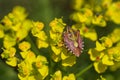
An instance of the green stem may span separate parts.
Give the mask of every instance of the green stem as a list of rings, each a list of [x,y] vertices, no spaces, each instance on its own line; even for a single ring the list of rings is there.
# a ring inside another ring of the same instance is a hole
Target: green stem
[[[32,40],[30,36],[28,35],[26,38],[26,40],[30,42],[32,51],[37,55],[40,53],[38,48],[37,48],[35,44]]]
[[[88,70],[94,65],[92,64],[91,64],[84,69],[75,75],[77,76],[75,77],[79,77],[80,76]]]

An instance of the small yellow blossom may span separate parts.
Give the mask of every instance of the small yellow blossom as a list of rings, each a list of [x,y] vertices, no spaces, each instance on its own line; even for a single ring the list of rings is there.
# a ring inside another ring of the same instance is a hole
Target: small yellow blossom
[[[28,51],[26,50],[30,49],[31,46],[29,42],[23,41],[25,42],[20,43],[19,45],[19,49],[22,51]]]
[[[30,80],[30,79],[37,80],[42,80],[47,76],[49,71],[48,68],[47,63],[47,59],[43,56],[38,55],[36,58],[35,54],[31,51],[29,51],[29,52],[24,60],[19,63],[18,66],[18,70],[19,72],[18,77],[22,80],[24,79],[27,80],[25,79]]]
[[[117,41],[120,41],[120,36],[118,35],[120,31],[120,28],[115,28],[112,33],[107,36],[112,40],[113,43],[119,42]]]
[[[64,28],[66,25],[67,24],[63,23],[62,19],[59,19],[55,18],[55,20],[51,21],[49,25],[50,25],[51,29],[53,32],[57,32],[62,33]]]
[[[5,48],[9,48],[15,45],[16,43],[16,37],[11,36],[9,35],[5,35],[3,42],[3,44]]]
[[[70,52],[68,52],[68,50],[63,48],[62,52],[61,53],[61,59],[64,60],[66,59],[71,55],[73,54]]]
[[[44,80],[44,79],[48,74],[49,69],[48,66],[43,66],[42,68],[38,69],[38,70],[42,76],[42,79]]]
[[[24,8],[20,6],[15,6],[17,7],[14,7],[12,12],[16,17],[18,19],[21,21],[23,21],[27,16],[26,11],[25,13],[25,8]]]
[[[7,17],[9,16],[5,16],[2,21],[5,25],[6,27],[6,29],[10,29],[11,25],[12,27],[12,21]]]
[[[103,63],[99,61],[100,62],[94,62],[94,65],[95,69],[98,73],[102,73],[105,72],[106,68],[107,70],[107,66],[103,64]]]
[[[52,78],[49,80],[62,80],[62,74],[60,70],[59,70],[55,72],[53,76],[52,74]]]
[[[36,42],[39,49],[42,48],[47,48],[48,47],[48,43],[47,42],[40,39],[37,39]]]
[[[15,67],[17,64],[17,58],[15,57],[10,57],[12,58],[8,58],[6,62],[7,64],[13,67]]]
[[[104,27],[106,26],[106,23],[102,15],[98,15],[100,16],[95,16],[95,18],[93,18],[92,23],[99,26]]]
[[[33,64],[31,63],[35,62],[36,57],[35,53],[29,50],[28,53],[25,58],[25,61],[27,61],[27,63]]]
[[[45,25],[41,22],[33,22],[33,27],[31,31],[33,35],[33,36],[37,37],[36,42],[36,43],[39,49],[40,48],[47,48],[48,47],[47,36],[43,30],[42,30],[44,26]]]
[[[44,31],[40,31],[35,35],[33,35],[40,39],[44,41],[48,38],[47,37]]]
[[[50,37],[53,41],[55,44],[59,44],[60,41],[61,43],[62,37],[62,33],[54,32],[50,30]]]
[[[61,48],[57,46],[51,45],[51,48],[53,52],[57,55],[59,55],[61,52],[62,48]]]
[[[97,61],[101,60],[102,56],[103,58],[104,53],[102,52],[100,52],[95,49],[89,49],[88,54],[90,55],[90,59],[93,61]]]
[[[67,76],[65,76],[64,75],[63,80],[76,80],[75,75],[72,73]]]
[[[120,61],[120,47],[113,47],[109,49],[108,50],[108,54],[110,58],[111,59],[118,62]]]
[[[104,55],[102,59],[102,63],[106,65],[114,65],[114,64],[113,60],[110,59],[108,55]]]
[[[78,10],[80,10],[81,6],[82,7],[84,0],[72,0],[72,5],[73,9]]]
[[[22,62],[18,64],[18,73],[19,71],[18,75],[19,79],[22,80],[29,78],[28,77],[31,73],[32,68],[31,65],[24,61],[22,61]]]
[[[96,48],[94,48],[98,51],[101,51],[105,49],[105,47],[97,41],[96,42]]]
[[[120,1],[116,2],[115,2],[110,5],[106,13],[106,14],[111,20],[117,24],[120,24],[120,15],[119,17],[120,13],[120,8],[119,4],[120,6]]]
[[[16,33],[17,40],[20,41],[25,38],[28,34],[30,30],[32,27],[32,22],[29,20],[25,20],[20,27],[20,28]]]
[[[3,38],[5,34],[4,33],[4,29],[3,31],[1,24],[0,26],[0,38]]]
[[[52,53],[52,58],[55,62],[59,62],[61,60],[61,56],[59,55],[54,54],[56,53]]]
[[[44,28],[44,24],[41,22],[33,22],[33,27],[31,31],[34,36],[39,37],[37,36],[40,31]]]
[[[74,12],[70,17],[75,21],[79,23],[83,23],[90,24],[92,20],[93,14],[93,13],[90,9],[86,8],[82,8],[84,9],[80,9],[82,10],[78,12]]]
[[[47,59],[45,57],[38,55],[35,62],[37,67],[40,68],[44,65],[48,64],[47,63]]]
[[[108,47],[112,47],[113,43],[111,39],[108,37],[103,37],[99,40],[101,40],[103,46]]]
[[[86,38],[91,39],[89,40],[96,41],[97,39],[97,35],[96,31],[92,28],[90,28],[90,29],[83,24],[84,25],[76,24],[71,26],[73,27],[72,28],[76,30],[78,30],[76,29],[80,30],[80,34]]]
[[[5,51],[1,54],[2,58],[11,58],[15,56],[16,50],[14,47],[11,47],[7,49],[2,49]]]

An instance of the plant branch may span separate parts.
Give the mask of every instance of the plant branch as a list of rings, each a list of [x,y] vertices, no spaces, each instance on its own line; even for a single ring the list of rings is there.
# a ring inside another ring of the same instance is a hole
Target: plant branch
[[[76,74],[76,77],[79,77],[80,76],[87,71],[94,65],[92,64],[91,64],[85,68],[81,71]]]

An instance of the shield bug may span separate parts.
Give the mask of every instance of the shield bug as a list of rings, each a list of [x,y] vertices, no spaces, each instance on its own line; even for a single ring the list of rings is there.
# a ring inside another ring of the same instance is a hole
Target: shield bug
[[[82,52],[84,46],[83,43],[84,43],[80,35],[80,31],[78,30],[74,30],[68,26],[67,26],[65,31],[63,33],[63,40],[64,44],[68,50],[74,54],[75,56],[79,57]]]

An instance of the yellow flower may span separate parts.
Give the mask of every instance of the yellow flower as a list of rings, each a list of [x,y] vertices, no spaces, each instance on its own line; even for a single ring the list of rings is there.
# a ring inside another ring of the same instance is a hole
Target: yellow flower
[[[2,54],[1,55],[2,58],[5,59],[6,59],[6,63],[11,66],[15,67],[17,64],[17,58],[15,57],[16,49],[13,47],[11,47],[7,49],[2,49],[4,50]]]
[[[55,44],[59,44],[61,42],[62,38],[62,33],[58,33],[57,31],[57,33],[52,31],[51,29],[50,31],[50,37]]]
[[[29,65],[27,62],[23,61],[22,62],[18,64],[18,73],[19,71],[18,76],[20,80],[24,80],[28,78],[31,73],[32,68],[30,63]]]
[[[26,54],[25,60],[26,62],[32,64],[34,61],[35,63],[36,57],[35,53],[29,50],[27,56]]]
[[[72,5],[73,9],[78,10],[80,10],[81,6],[82,7],[84,0],[72,0]]]
[[[0,25],[0,38],[3,38],[5,34],[4,35],[4,30],[1,28],[4,26]]]
[[[93,61],[97,61],[101,60],[101,59],[104,55],[104,53],[102,52],[100,52],[95,49],[89,49],[88,54],[90,55],[90,59]]]
[[[2,49],[5,51],[1,54],[2,58],[11,58],[15,56],[16,50],[14,47],[11,47],[7,49]]]
[[[104,55],[102,59],[102,63],[106,65],[114,65],[114,61],[110,59],[108,55]]]
[[[96,48],[94,48],[98,51],[101,51],[105,49],[105,47],[97,41],[96,42]]]
[[[19,45],[19,49],[22,51],[28,51],[26,50],[30,49],[31,45],[29,42],[23,41],[25,42],[21,42]]]
[[[120,6],[120,1],[116,2],[115,2],[110,5],[106,13],[106,14],[111,20],[117,24],[120,24],[120,8],[119,4]]]
[[[36,63],[36,67],[39,68],[44,67],[42,66],[47,64],[47,59],[45,57],[38,55],[35,62]]]
[[[17,64],[17,58],[15,57],[10,57],[12,58],[8,58],[6,62],[7,64],[13,67],[15,67]]]
[[[71,56],[73,54],[70,52],[68,52],[68,50],[64,48],[62,48],[61,57],[62,60],[64,60]]]
[[[62,19],[58,19],[56,18],[52,21],[51,21],[49,25],[50,25],[52,31],[58,33],[56,32],[62,33],[64,28],[66,25],[67,24],[63,23]]]
[[[48,74],[49,69],[48,66],[43,66],[42,68],[38,69],[38,70],[42,76],[42,80],[44,80],[44,79]]]
[[[62,80],[62,74],[60,70],[59,70],[55,72],[53,76],[52,74],[52,78],[49,80]]]
[[[16,35],[18,41],[20,41],[26,37],[27,36],[29,32],[32,27],[32,22],[29,20],[25,20],[20,27],[20,29],[16,32],[15,36]]]
[[[95,30],[92,29],[90,30],[84,34],[83,35],[87,38],[91,39],[93,41],[97,40],[97,34]]]
[[[52,57],[53,61],[58,62],[61,60],[61,56],[59,55],[54,54],[56,53],[52,53]]]
[[[105,72],[105,71],[107,68],[108,67],[101,62],[99,60],[98,62],[94,62],[94,66],[96,71],[99,73],[101,73]]]
[[[38,48],[47,48],[48,47],[48,43],[47,42],[40,39],[37,39],[36,41]]]
[[[90,24],[93,16],[93,14],[91,10],[87,8],[82,8],[84,9],[80,9],[82,10],[78,12],[74,12],[70,17],[75,21],[79,23],[83,23]]]
[[[120,28],[115,28],[112,33],[107,36],[112,40],[113,43],[119,42],[117,41],[120,41],[120,36],[118,35],[120,31]]]
[[[33,22],[33,27],[31,31],[34,36],[38,37],[40,36],[37,36],[40,31],[44,28],[44,24],[41,22]]]
[[[25,12],[25,8],[24,8],[20,6],[15,6],[17,7],[14,7],[12,12],[15,16],[15,17],[21,21],[23,21],[27,16],[27,14]]]
[[[12,21],[7,17],[9,16],[4,16],[3,20],[1,21],[5,24],[6,28],[6,29],[10,29],[11,25],[12,27]]]
[[[108,47],[112,47],[113,43],[111,39],[108,37],[103,37],[99,40],[101,40],[103,46]]]
[[[25,59],[18,64],[18,68],[19,74],[18,75],[19,79],[24,80],[31,80],[29,79],[38,80],[42,80],[47,76],[49,71],[48,72],[47,59],[43,56],[38,55],[36,58],[35,54],[31,51],[30,50],[28,54],[27,54]]]
[[[97,35],[96,31],[92,28],[88,29],[90,28],[88,28],[83,24],[84,25],[77,24],[76,25],[72,25],[72,27],[73,29],[78,30],[76,29],[80,30],[80,34],[86,38],[91,39],[89,40],[96,41],[97,39]],[[79,26],[80,26],[80,27],[79,28]]]
[[[12,36],[6,34],[3,41],[3,44],[5,48],[9,48],[15,45],[16,43],[16,37],[12,37]]]
[[[37,33],[39,34],[33,35],[40,39],[44,41],[48,38],[47,37],[44,31],[40,31]]]
[[[51,48],[53,52],[57,55],[59,55],[61,52],[62,50],[63,49],[57,46],[51,45]]]
[[[105,27],[106,25],[106,23],[103,16],[101,15],[97,16],[95,16],[92,21],[93,24],[101,26],[101,27]]]
[[[120,61],[120,47],[113,47],[109,49],[108,50],[108,54],[110,58],[111,59],[118,62]]]
[[[48,46],[47,40],[47,36],[43,30],[42,30],[44,26],[45,25],[41,22],[33,22],[33,27],[31,31],[33,36],[37,37],[36,41],[38,48],[47,48]]]
[[[75,75],[72,73],[67,76],[65,76],[64,75],[63,80],[76,80]]]

